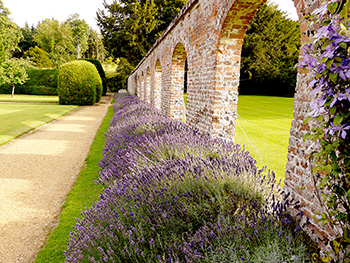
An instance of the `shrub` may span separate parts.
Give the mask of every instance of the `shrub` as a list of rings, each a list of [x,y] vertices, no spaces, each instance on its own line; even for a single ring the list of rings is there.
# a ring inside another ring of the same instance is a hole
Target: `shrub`
[[[129,75],[133,68],[133,66],[129,63],[127,59],[123,58],[118,59],[117,68],[114,75],[107,77],[108,85],[109,89],[113,92],[117,92],[121,89],[127,89],[127,79]]]
[[[59,69],[58,78],[58,86],[59,104],[86,105],[93,105],[97,99],[101,97],[102,87],[102,82],[100,77],[96,69],[96,67],[89,62],[85,61],[73,61],[62,65]]]
[[[67,262],[256,262],[290,262],[306,262],[309,257],[307,244],[303,242],[304,236],[296,224],[300,218],[293,219],[286,210],[295,205],[275,184],[274,176],[268,173],[266,181],[262,176],[263,172],[255,167],[256,162],[245,150],[231,142],[213,138],[187,126],[184,123],[167,118],[159,111],[132,96],[121,95],[114,106],[115,114],[106,137],[106,142],[99,180],[105,187],[100,200],[82,214],[84,219],[78,221],[65,254]]]
[[[107,92],[107,81],[105,73],[103,68],[100,62],[97,60],[95,59],[83,58],[80,60],[84,60],[89,62],[95,65],[96,68],[100,76],[102,81],[103,89],[102,95],[105,96]]]

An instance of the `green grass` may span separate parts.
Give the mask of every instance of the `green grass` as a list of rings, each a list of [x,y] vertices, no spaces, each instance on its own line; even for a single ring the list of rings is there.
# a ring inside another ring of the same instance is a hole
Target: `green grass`
[[[91,207],[92,203],[98,200],[103,186],[94,184],[94,180],[97,180],[99,176],[99,168],[98,163],[103,158],[102,154],[104,147],[105,138],[104,135],[109,127],[109,124],[113,116],[113,108],[110,107],[107,114],[102,123],[98,131],[94,141],[90,149],[90,152],[86,160],[86,166],[81,172],[73,189],[69,194],[63,206],[59,224],[54,230],[47,244],[44,249],[40,251],[35,261],[36,263],[41,262],[45,263],[64,262],[65,260],[63,253],[67,248],[70,232],[75,224],[76,222],[76,218],[81,218],[80,213],[85,210],[85,207]]]
[[[13,99],[11,96],[11,94],[0,94],[0,102],[25,102],[30,103],[28,102],[41,103],[57,103],[60,101],[59,100],[58,96],[40,95],[14,95]]]
[[[0,104],[0,145],[4,144],[17,137],[46,123],[56,119],[66,114],[78,106],[51,105],[10,104]]]
[[[247,149],[257,161],[259,167],[265,166],[275,172],[278,179],[284,179],[285,175],[285,170],[287,159],[289,136],[291,124],[293,117],[293,98],[278,97],[260,96],[248,96],[240,95],[238,101],[238,121],[236,127],[235,143],[245,145]]]

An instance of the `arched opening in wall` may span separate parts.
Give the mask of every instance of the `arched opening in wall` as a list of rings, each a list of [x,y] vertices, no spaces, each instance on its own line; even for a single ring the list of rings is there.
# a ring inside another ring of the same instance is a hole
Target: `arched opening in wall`
[[[158,59],[155,66],[155,76],[154,95],[154,106],[158,109],[162,108],[161,107],[161,99],[162,81],[162,70],[160,60]]]
[[[172,56],[171,73],[170,107],[170,117],[179,120],[186,121],[186,108],[184,99],[185,93],[185,67],[187,59],[187,54],[184,46],[181,42],[175,48]]]
[[[140,90],[140,97],[143,101],[145,98],[144,99],[145,90],[145,85],[144,74],[142,71],[141,75]]]
[[[145,101],[149,103],[151,102],[151,78],[150,69],[148,66],[146,75],[145,92]]]
[[[137,96],[138,94],[138,80],[137,75],[135,75],[134,80],[134,95]]]
[[[294,67],[298,59],[300,39],[299,23],[291,21],[287,26],[281,24],[282,17],[274,7],[270,8],[263,5],[266,0],[238,0],[233,3],[222,25],[216,58],[216,78],[214,106],[213,127],[217,135],[233,139],[239,144],[244,144],[246,149],[250,152],[257,161],[260,167],[265,166],[275,172],[277,178],[284,180],[287,158],[291,123],[293,119],[293,97],[295,89],[296,71],[293,77],[293,82],[285,93],[280,91],[286,87],[281,83],[277,84],[277,93],[273,94],[272,91],[276,91],[276,87],[271,87],[271,83],[264,85],[253,84],[253,88],[262,92],[243,95],[241,83],[260,78],[261,81],[269,79],[272,74],[279,70],[284,78],[289,77],[291,73],[286,70],[288,58],[278,58],[278,51],[285,55],[292,49],[296,56],[290,68]],[[289,41],[292,37],[291,32],[297,31],[297,44],[292,47]],[[258,74],[252,68],[259,68],[266,67],[266,75]],[[246,54],[242,53],[242,46],[245,40],[246,48]],[[269,60],[263,59],[263,54],[268,51]],[[246,35],[254,27],[256,31]],[[276,66],[281,66],[281,69],[275,69]],[[255,14],[258,9],[260,13]],[[292,95],[290,98],[285,95]],[[285,32],[285,36],[280,35]]]

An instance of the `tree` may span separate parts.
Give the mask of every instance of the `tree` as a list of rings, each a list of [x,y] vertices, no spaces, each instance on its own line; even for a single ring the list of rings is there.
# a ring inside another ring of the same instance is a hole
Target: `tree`
[[[46,19],[40,23],[37,28],[37,32],[35,33],[33,38],[40,48],[44,50],[49,54],[50,58],[56,67],[70,60],[74,53],[76,53],[76,50],[74,46],[74,41],[71,27],[70,27],[69,23],[61,23],[54,19]]]
[[[28,27],[30,26],[26,23],[24,27],[20,29],[22,36],[18,44],[18,51],[17,49],[14,53],[14,57],[20,58],[24,56],[26,51],[27,51],[32,47],[33,49],[36,45],[35,41],[34,41],[33,37],[35,33],[35,29],[34,26]]]
[[[298,63],[300,43],[300,38],[299,23],[291,20],[287,18],[285,12],[278,10],[277,5],[267,3],[260,8],[250,24],[247,31],[242,49],[240,93],[253,93],[273,95],[290,95],[294,93],[297,71],[294,66]]]
[[[104,60],[104,47],[101,36],[97,31],[91,28],[89,30],[88,42],[88,46],[84,54],[84,57],[87,58],[96,59],[103,62]]]
[[[107,77],[108,86],[111,91],[113,92],[117,92],[121,89],[127,89],[127,79],[129,74],[134,67],[129,63],[127,59],[123,58],[121,58],[117,60],[117,67],[114,75],[110,77]]]
[[[127,58],[130,63],[134,66],[139,62],[178,13],[186,2],[188,0],[114,0],[112,4],[108,4],[104,0],[104,6],[106,10],[99,10],[97,14],[97,19],[103,38],[104,45],[113,57],[118,58],[122,57]]]
[[[35,64],[38,68],[52,68],[53,66],[53,64],[48,54],[42,49],[36,46],[34,47],[30,47],[26,53],[26,55],[30,57],[31,59]]]
[[[72,31],[73,43],[74,46],[76,50],[76,57],[77,59],[81,58],[81,54],[85,52],[87,50],[88,46],[89,31],[89,27],[85,20],[83,19],[79,19],[79,14],[72,14],[67,20],[67,22],[70,26]]]
[[[2,43],[6,59],[12,57],[12,53],[17,49],[18,42],[20,41],[21,35],[20,28],[14,23],[13,23],[9,17],[10,13],[8,9],[4,6],[2,1],[0,0],[0,36],[2,39]]]
[[[12,97],[14,96],[15,86],[15,85],[19,84],[23,84],[28,80],[28,76],[25,69],[24,65],[24,61],[20,59],[9,59],[1,64],[0,69],[0,85],[7,84],[8,84],[12,86]]]
[[[6,58],[5,53],[5,51],[2,38],[0,34],[0,66],[4,61],[5,63]]]

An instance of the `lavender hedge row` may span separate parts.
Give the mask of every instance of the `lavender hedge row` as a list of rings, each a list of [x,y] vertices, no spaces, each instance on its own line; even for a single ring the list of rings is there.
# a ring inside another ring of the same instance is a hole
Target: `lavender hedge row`
[[[91,207],[82,213],[84,219],[78,220],[65,253],[67,262],[269,262],[308,262],[312,248],[297,224],[301,218],[292,218],[288,212],[289,207],[296,204],[285,195],[276,183],[273,175],[257,169],[255,160],[241,147],[229,141],[215,139],[192,128],[181,122],[169,119],[156,109],[132,96],[125,96],[117,99],[114,106],[115,114],[107,134],[99,181],[105,187],[100,200]]]

